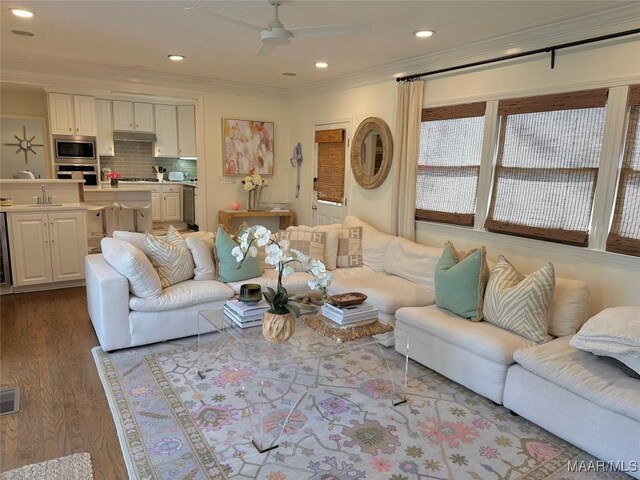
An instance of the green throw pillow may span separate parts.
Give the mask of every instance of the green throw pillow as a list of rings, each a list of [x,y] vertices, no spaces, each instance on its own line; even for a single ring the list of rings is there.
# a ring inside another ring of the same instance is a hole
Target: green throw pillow
[[[218,259],[218,280],[225,283],[245,280],[261,276],[262,270],[259,261],[259,257],[246,257],[239,270],[235,257],[231,254],[231,250],[238,244],[232,236],[220,225],[217,231],[215,242],[217,261]],[[237,235],[242,235],[244,230]]]
[[[436,305],[441,308],[447,309],[461,317],[476,321],[482,320],[483,314],[483,301],[484,291],[488,277],[488,268],[485,256],[485,247],[473,250],[467,254],[456,251],[451,242],[447,242],[436,267],[435,276],[435,283]]]

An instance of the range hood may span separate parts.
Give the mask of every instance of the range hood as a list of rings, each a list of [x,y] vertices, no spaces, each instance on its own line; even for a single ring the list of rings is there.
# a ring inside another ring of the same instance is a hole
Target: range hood
[[[113,137],[114,141],[137,142],[145,142],[149,143],[157,141],[157,137],[155,133],[136,132],[124,131],[113,131]]]

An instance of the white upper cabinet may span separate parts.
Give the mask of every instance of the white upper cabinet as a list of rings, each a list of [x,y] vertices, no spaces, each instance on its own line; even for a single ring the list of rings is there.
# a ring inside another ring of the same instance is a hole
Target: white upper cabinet
[[[122,101],[113,101],[113,129],[117,131],[134,131],[133,106],[132,102]]]
[[[99,156],[114,156],[113,123],[111,107],[111,103],[109,100],[97,99],[95,103],[96,105],[97,129],[97,152]]]
[[[157,139],[154,155],[156,157],[178,157],[177,113],[176,106],[170,105],[154,105],[155,115],[155,127]]]
[[[178,124],[178,153],[180,157],[197,157],[196,146],[195,113],[195,107],[191,105],[177,106]]]
[[[94,98],[89,96],[62,94],[57,93],[49,93],[49,113],[51,133],[55,135],[73,135],[96,136],[97,132],[96,125],[96,115]]]
[[[140,132],[148,132],[153,133],[155,130],[153,108],[153,104],[147,103],[134,103],[134,115],[135,125],[134,130]]]

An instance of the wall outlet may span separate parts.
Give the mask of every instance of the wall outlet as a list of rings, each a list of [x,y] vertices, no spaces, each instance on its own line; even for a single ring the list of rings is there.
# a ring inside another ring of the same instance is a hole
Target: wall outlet
[[[234,184],[236,183],[236,179],[233,177],[221,176],[219,179],[219,184]]]

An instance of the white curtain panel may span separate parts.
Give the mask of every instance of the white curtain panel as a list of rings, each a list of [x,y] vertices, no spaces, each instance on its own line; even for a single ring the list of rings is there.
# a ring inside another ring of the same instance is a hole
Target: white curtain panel
[[[396,155],[394,160],[395,176],[393,195],[392,225],[393,233],[411,240],[415,240],[415,221],[416,187],[420,139],[421,115],[422,109],[424,81],[398,83],[398,96],[395,141],[395,151]]]

